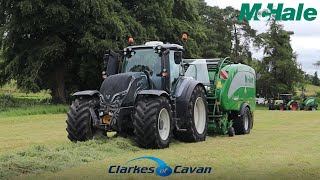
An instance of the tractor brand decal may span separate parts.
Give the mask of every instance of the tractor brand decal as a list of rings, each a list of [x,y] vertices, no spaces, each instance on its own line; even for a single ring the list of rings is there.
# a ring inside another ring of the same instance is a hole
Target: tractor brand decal
[[[277,21],[299,21],[304,20],[309,21],[313,21],[317,18],[317,14],[318,14],[316,9],[311,7],[306,7],[305,8],[304,3],[298,3],[300,4],[296,7],[286,7],[283,2],[278,4],[268,3],[266,7],[265,5],[264,7],[262,3],[256,3],[252,4],[248,3],[243,3],[241,7],[239,18],[240,21],[248,20],[249,21],[253,19],[253,20],[258,21],[262,20],[263,21],[268,21],[272,19],[276,20]]]
[[[255,79],[254,74],[253,74],[249,72],[239,71],[234,77],[230,85],[230,87],[228,93],[228,98],[231,98],[238,89],[243,88],[244,88],[244,93],[248,92],[247,91],[247,88],[255,88],[255,84],[254,83]]]
[[[228,79],[228,77],[229,71],[222,71],[224,70],[220,71],[220,76],[224,79]]]
[[[110,99],[111,95],[106,95],[106,98],[109,99]]]
[[[142,157],[136,158],[128,161],[126,164],[131,163],[131,162],[144,159],[151,160],[157,163],[158,167],[150,166],[136,166],[138,165],[132,166],[117,166],[113,165],[109,167],[108,172],[110,174],[151,174],[155,173],[157,175],[161,177],[164,177],[169,176],[173,174],[208,174],[212,172],[212,167],[200,167],[180,166],[178,165],[172,168],[167,165],[164,161],[158,158],[150,156],[144,156]]]

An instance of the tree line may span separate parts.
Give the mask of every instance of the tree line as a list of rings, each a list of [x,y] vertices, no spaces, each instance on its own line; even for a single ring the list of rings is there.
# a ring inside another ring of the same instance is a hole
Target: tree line
[[[296,61],[296,55],[293,51],[290,44],[290,32],[285,31],[281,25],[276,22],[269,23],[270,28],[268,32],[259,35],[250,25],[248,21],[238,21],[239,11],[231,7],[223,8],[208,6],[204,0],[169,0],[165,1],[147,0],[97,0],[89,1],[73,0],[67,1],[53,0],[49,1],[43,0],[34,1],[26,0],[0,0],[0,42],[3,53],[3,60],[0,64],[0,85],[4,85],[12,79],[16,80],[18,88],[26,91],[35,92],[45,89],[50,89],[54,102],[66,102],[69,95],[75,91],[89,89],[98,89],[101,83],[102,58],[106,49],[122,49],[127,46],[127,37],[134,37],[136,45],[151,40],[159,40],[165,42],[183,44],[180,35],[184,32],[188,33],[189,37],[186,43],[186,58],[206,58],[230,56],[234,62],[245,63],[254,67],[257,72],[257,92],[265,96],[271,96],[278,93],[293,92],[296,85],[303,81],[303,74]],[[265,57],[260,61],[252,59],[251,45],[264,50]]]

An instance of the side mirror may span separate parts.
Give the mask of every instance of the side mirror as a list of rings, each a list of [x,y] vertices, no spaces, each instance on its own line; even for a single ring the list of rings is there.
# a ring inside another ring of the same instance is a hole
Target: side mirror
[[[119,63],[118,59],[119,55],[113,51],[111,50],[109,50],[104,56],[104,66],[106,70],[106,75],[108,76],[113,75],[118,73],[119,67]]]
[[[174,52],[174,58],[175,64],[181,64],[182,60],[182,52]]]

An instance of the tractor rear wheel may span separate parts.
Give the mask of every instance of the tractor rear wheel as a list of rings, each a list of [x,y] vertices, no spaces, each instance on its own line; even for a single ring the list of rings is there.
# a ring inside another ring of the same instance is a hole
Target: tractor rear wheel
[[[90,99],[82,97],[80,99],[76,99],[72,104],[68,113],[67,114],[68,117],[66,123],[67,123],[67,127],[66,129],[68,133],[68,137],[71,141],[75,142],[80,141],[85,141],[93,139],[97,137],[105,136],[106,135],[104,131],[97,128],[93,126],[92,118],[90,112],[90,108],[96,109],[98,105],[99,101],[96,99]]]
[[[291,106],[291,110],[296,111],[300,108],[299,107],[297,103],[292,103]]]
[[[242,115],[238,118],[234,120],[233,126],[235,130],[235,133],[236,135],[249,134],[253,124],[253,120],[250,109],[247,107],[245,107],[243,115]]]
[[[187,108],[186,117],[185,122],[186,120],[186,131],[177,131],[177,129],[174,133],[175,138],[181,141],[186,142],[196,142],[205,141],[207,133],[208,123],[208,108],[204,90],[201,86],[196,86],[193,91]]]
[[[145,148],[160,149],[168,147],[172,137],[173,122],[172,117],[172,112],[170,103],[168,99],[164,97],[149,97],[145,98],[140,98],[136,104],[136,106],[133,123],[134,129],[135,140],[141,147]]]

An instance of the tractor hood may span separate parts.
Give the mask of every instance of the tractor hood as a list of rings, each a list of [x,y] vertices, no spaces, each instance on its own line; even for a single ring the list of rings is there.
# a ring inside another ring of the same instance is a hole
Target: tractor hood
[[[129,73],[123,73],[112,75],[106,78],[102,84],[100,90],[100,92],[103,96],[105,103],[111,105],[118,107],[123,106],[129,106],[134,104],[134,101],[138,92],[142,90],[148,89],[149,87],[147,75],[141,72],[131,72]]]

